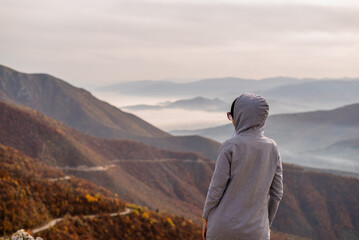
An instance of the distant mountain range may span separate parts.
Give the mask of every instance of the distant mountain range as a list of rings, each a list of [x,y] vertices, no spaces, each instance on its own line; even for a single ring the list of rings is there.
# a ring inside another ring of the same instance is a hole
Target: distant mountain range
[[[192,151],[200,153],[209,158],[215,159],[220,144],[212,140],[197,136],[175,137],[155,127],[143,120],[132,114],[124,112],[117,108],[96,98],[89,92],[83,89],[77,88],[55,77],[45,74],[24,74],[0,65],[0,100],[25,106],[32,108],[72,127],[86,133],[99,137],[125,139],[130,139],[170,150],[181,151]]]
[[[298,112],[327,109],[327,110],[359,102],[359,79],[354,79],[349,81],[345,79],[339,79],[337,80],[328,80],[304,82],[291,85],[284,85],[264,91],[258,91],[258,94],[262,95],[268,99],[271,106],[271,113],[277,113]]]
[[[126,106],[122,107],[125,109],[132,110],[152,110],[171,109],[175,108],[180,109],[192,110],[207,111],[211,111],[222,112],[227,110],[229,104],[226,102],[218,98],[210,99],[202,97],[194,97],[196,98],[186,99],[180,100],[172,102],[165,102],[161,104],[157,105],[146,105],[146,104]]]
[[[268,118],[265,129],[265,134],[275,140],[278,144],[281,150],[284,161],[320,168],[327,168],[353,172],[359,173],[358,143],[359,129],[359,104],[353,104],[332,110],[308,112],[301,113],[273,115]],[[222,142],[231,137],[234,129],[230,123],[222,126],[191,131],[186,130],[182,131],[174,131],[171,133],[180,135],[189,134],[195,134],[210,138]]]
[[[238,94],[238,92],[254,91],[259,90],[267,90],[286,84],[293,84],[302,82],[302,79],[288,78],[283,77],[275,78],[270,78],[257,81],[255,80],[230,77],[225,78],[219,78],[207,79],[185,83],[178,83],[166,81],[135,81],[115,84],[95,89],[99,91],[107,91],[116,92],[120,94],[125,94],[129,95],[142,96],[184,97],[202,96],[214,98],[219,97],[223,99],[222,97],[228,95],[233,96]]]
[[[252,92],[265,97],[269,101],[271,108],[271,114],[300,112],[323,109],[330,109],[353,103],[359,102],[359,78],[320,79],[306,78],[302,79],[283,77],[278,77],[259,80],[255,80],[236,78],[227,78],[207,79],[186,83],[181,83],[157,81],[138,81],[121,83],[103,87],[94,90],[99,91],[111,92],[123,95],[156,97],[184,99],[196,105],[196,109],[206,109],[207,100],[200,103],[192,99],[200,96],[211,99],[220,99],[220,101],[227,103],[227,107],[223,105],[223,109],[227,110],[234,99],[245,92]],[[142,105],[131,106],[131,110],[149,109],[150,106]],[[164,106],[151,106],[152,108],[158,109],[162,107],[171,107],[164,103]],[[180,107],[190,109],[191,107],[185,105]],[[222,105],[218,109],[222,109]]]

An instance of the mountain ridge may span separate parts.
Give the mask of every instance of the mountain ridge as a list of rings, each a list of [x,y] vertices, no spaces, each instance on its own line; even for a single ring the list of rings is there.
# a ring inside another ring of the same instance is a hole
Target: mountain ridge
[[[171,135],[155,127],[143,120],[132,114],[124,112],[117,108],[107,103],[96,98],[89,92],[81,88],[77,88],[66,82],[46,74],[24,74],[0,65],[0,100],[26,106],[36,110],[70,126],[83,132],[99,137],[126,139],[142,142],[161,148],[168,148],[172,150],[187,152],[188,151],[195,151],[215,160],[219,143],[212,140],[200,137],[196,137],[197,144],[187,144],[188,141],[193,143],[191,136],[179,138]]]
[[[88,125],[95,124],[88,120],[84,121],[82,114],[89,115],[93,115],[96,111],[100,111],[102,118],[106,117],[107,119],[105,126],[112,126],[116,125],[118,131],[126,136],[131,135],[156,136],[160,137],[164,136],[168,136],[168,134],[154,127],[142,120],[136,117],[132,114],[125,113],[119,109],[93,97],[91,93],[81,88],[77,88],[62,80],[47,74],[27,74],[21,73],[9,68],[0,65],[0,98],[4,101],[11,102],[33,108],[51,117],[67,124],[84,132],[88,132]],[[114,110],[119,116],[115,118],[120,124],[111,121],[111,116],[106,116],[110,110]],[[97,107],[93,113],[87,111],[92,110],[87,103],[100,105],[102,108]],[[134,123],[140,125],[144,125],[149,128],[148,133],[142,129],[136,128]],[[81,109],[77,107],[82,101],[86,105]],[[80,115],[75,115],[76,111],[81,111]],[[105,135],[100,132],[96,135]],[[128,128],[131,131],[123,131]],[[102,132],[106,130],[103,126]],[[99,121],[97,118],[95,121]]]
[[[83,133],[33,110],[23,107],[14,106],[0,101],[0,143],[14,148],[32,157],[40,160],[54,167],[60,167],[66,173],[86,179],[107,188],[121,196],[123,200],[147,206],[153,209],[159,208],[192,218],[200,214],[204,197],[202,193],[206,188],[200,180],[201,178],[208,179],[211,172],[212,161],[194,152],[174,152],[128,140],[123,140],[99,138]],[[73,169],[81,166],[96,167],[102,167],[95,171],[74,171]],[[139,172],[147,173],[147,178],[140,178]],[[181,172],[188,177],[183,179],[177,175]],[[111,165],[111,168],[102,168],[106,165]],[[147,196],[154,196],[153,200]],[[142,190],[138,192],[133,189]]]
[[[122,107],[125,109],[132,110],[150,110],[171,109],[175,108],[180,109],[194,110],[207,111],[211,111],[222,112],[226,110],[230,104],[218,98],[216,98],[210,99],[199,96],[193,98],[187,99],[183,99],[171,102],[166,102],[161,104],[153,105],[147,105],[145,104],[135,105],[126,106]]]

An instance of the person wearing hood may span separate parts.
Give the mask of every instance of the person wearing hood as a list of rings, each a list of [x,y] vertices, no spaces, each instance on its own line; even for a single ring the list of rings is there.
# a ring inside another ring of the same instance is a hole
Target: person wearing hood
[[[215,168],[208,190],[203,212],[203,227],[202,236],[204,240],[270,240],[270,227],[276,214],[280,201],[283,195],[283,176],[282,164],[277,144],[271,139],[264,136],[264,126],[269,110],[268,102],[262,97],[249,93],[245,93],[234,100],[230,111],[227,115],[235,127],[235,136],[223,143],[219,150]]]

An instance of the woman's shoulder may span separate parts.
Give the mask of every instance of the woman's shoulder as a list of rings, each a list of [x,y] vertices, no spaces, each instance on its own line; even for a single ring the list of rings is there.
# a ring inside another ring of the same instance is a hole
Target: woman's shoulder
[[[222,143],[220,150],[221,149],[230,149],[234,146],[244,146],[253,145],[264,144],[268,146],[270,146],[277,150],[278,150],[278,146],[276,142],[272,139],[263,135],[259,138],[254,138],[250,136],[244,136],[238,135],[236,136],[231,138]]]
[[[233,137],[227,140],[222,143],[219,149],[219,152],[224,151],[229,151],[236,142],[235,137]]]
[[[239,146],[244,145],[246,144],[246,140],[242,137],[238,135],[227,140],[221,144],[220,151],[230,151],[234,148],[238,148]]]
[[[275,154],[278,155],[279,155],[279,148],[276,142],[274,142],[276,141],[268,137],[264,137],[267,143]]]
[[[264,136],[264,137],[268,143],[269,144],[271,144],[274,148],[278,149],[278,146],[276,142],[274,142],[276,141],[268,137]]]

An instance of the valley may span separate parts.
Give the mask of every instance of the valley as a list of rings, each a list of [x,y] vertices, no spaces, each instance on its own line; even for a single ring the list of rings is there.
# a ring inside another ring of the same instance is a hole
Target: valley
[[[336,109],[297,113],[272,115],[269,116],[264,130],[266,135],[276,141],[280,148],[283,160],[287,162],[315,168],[337,170],[359,174],[358,142],[359,130],[359,104],[351,104]],[[196,130],[172,131],[172,134],[179,135],[194,134],[213,139],[217,141],[222,142],[230,138],[233,133],[234,129],[231,124],[221,126]]]
[[[130,239],[152,239],[155,235],[170,239],[176,235],[180,239],[197,239],[200,233],[201,214],[209,183],[216,163],[211,156],[216,155],[219,143],[200,136],[174,137],[165,132],[155,136],[149,135],[161,130],[149,128],[142,130],[141,142],[131,139],[98,136],[82,131],[36,109],[31,104],[22,104],[18,98],[22,94],[9,94],[8,81],[0,92],[3,100],[12,96],[14,100],[0,101],[1,184],[2,184],[1,200],[7,204],[1,207],[1,215],[5,214],[6,218],[1,220],[0,226],[7,232],[13,232],[21,228],[36,229],[54,220],[54,226],[37,233],[42,237],[49,239],[67,238],[77,240],[84,236],[90,239],[106,238],[110,239],[115,235]],[[357,227],[359,223],[358,206],[359,179],[351,176],[338,176],[325,171],[284,163],[284,195],[276,218],[273,224],[273,239],[359,239],[359,233]],[[278,141],[281,149],[296,147],[303,150],[317,142],[322,147],[317,150],[328,153],[344,148],[348,149],[344,154],[352,154],[356,147],[356,132],[349,128],[356,127],[356,113],[357,105],[350,105],[337,109],[327,111],[292,114],[274,115],[268,119],[268,135],[278,133],[280,129],[283,135],[272,137]],[[309,143],[304,140],[313,134],[321,134],[329,139],[315,138]],[[138,120],[132,127],[149,126],[137,117]],[[124,213],[126,206],[133,206],[133,212],[123,215],[115,213]],[[329,138],[333,132],[338,132],[335,139]],[[282,158],[287,161],[286,151],[282,151]],[[9,75],[15,78],[16,74],[10,71]],[[39,76],[26,76],[38,80]],[[314,127],[308,130],[308,122]],[[89,118],[81,120],[85,123]],[[28,210],[23,210],[26,205]]]

